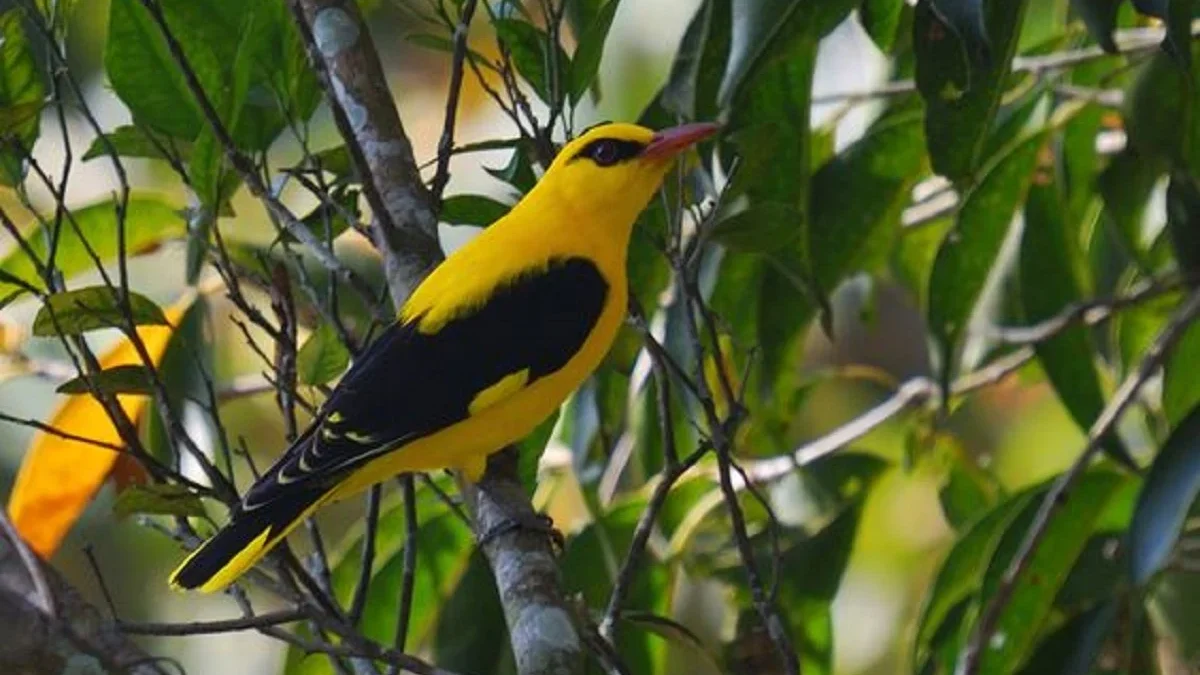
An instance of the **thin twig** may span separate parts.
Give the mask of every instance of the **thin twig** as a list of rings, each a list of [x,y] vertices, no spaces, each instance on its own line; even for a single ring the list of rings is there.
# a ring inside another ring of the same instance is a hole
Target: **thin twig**
[[[305,610],[291,609],[233,619],[176,623],[149,623],[119,622],[118,627],[127,634],[166,636],[179,636],[216,634],[258,629],[267,626],[273,626],[305,620],[310,616]]]
[[[1056,480],[1043,499],[1020,547],[1005,571],[982,613],[956,669],[957,675],[973,675],[978,672],[983,655],[990,644],[1000,618],[1010,599],[1020,578],[1031,562],[1055,514],[1067,501],[1070,491],[1102,448],[1102,442],[1111,432],[1144,385],[1160,367],[1174,345],[1200,313],[1200,290],[1194,290],[1176,310],[1145,353],[1137,369],[1126,378],[1090,428],[1087,443],[1071,467]]]
[[[435,199],[440,200],[449,178],[449,165],[454,146],[454,136],[457,112],[462,85],[470,24],[477,5],[477,0],[468,0],[462,5],[461,14],[453,35],[453,53],[444,122],[438,146],[437,167],[431,183],[431,191]]]

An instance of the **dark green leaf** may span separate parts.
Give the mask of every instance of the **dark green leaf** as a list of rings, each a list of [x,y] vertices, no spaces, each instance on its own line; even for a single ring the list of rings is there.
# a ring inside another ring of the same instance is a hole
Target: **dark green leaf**
[[[1200,279],[1200,179],[1182,170],[1177,170],[1172,173],[1167,192],[1167,233],[1170,238],[1180,270],[1192,279]]]
[[[791,205],[767,202],[761,202],[719,221],[712,231],[713,239],[734,250],[756,253],[773,251],[792,244],[798,233],[798,227],[801,217]]]
[[[449,196],[444,200],[439,217],[441,221],[451,225],[467,225],[479,227],[487,227],[507,214],[512,206],[482,195],[464,195]]]
[[[1200,489],[1200,408],[1193,408],[1171,433],[1147,474],[1137,504],[1129,531],[1130,568],[1134,583],[1144,584],[1166,565],[1175,546],[1189,511]]]
[[[1152,57],[1142,70],[1133,86],[1126,94],[1128,146],[1151,158],[1190,168],[1195,173],[1200,171],[1200,133],[1196,132],[1196,121],[1200,112],[1200,87],[1193,86],[1188,72],[1182,68],[1178,61],[1163,52]]]
[[[1093,672],[1092,668],[1100,654],[1106,638],[1116,623],[1118,604],[1117,600],[1110,600],[1073,617],[1041,642],[1021,671],[1019,675],[1040,675],[1048,673],[1059,675],[1088,675]]]
[[[72,215],[79,231],[69,223],[61,223],[55,261],[55,268],[68,278],[93,268],[93,261],[77,232],[84,233],[93,252],[103,263],[111,263],[118,258],[118,234],[117,202],[107,200],[75,210]],[[176,209],[155,198],[134,196],[129,200],[124,220],[126,254],[130,256],[145,252],[158,246],[163,240],[181,236],[185,230],[184,222]],[[22,249],[15,248],[0,260],[0,269],[38,288],[45,288],[34,263]],[[32,252],[44,263],[55,220],[51,215],[45,219],[49,229],[38,225],[22,233]],[[0,279],[0,294],[11,290],[7,283]]]
[[[81,158],[85,161],[96,158],[107,158],[110,154],[109,145],[117,156],[152,159],[177,159],[185,162],[190,157],[191,143],[167,137],[157,138],[144,129],[135,125],[124,125],[106,133],[103,138],[96,138]]]
[[[986,281],[1007,234],[1015,212],[1030,183],[1037,156],[1047,137],[1041,132],[1020,142],[999,158],[985,174],[977,187],[966,195],[959,210],[956,225],[947,235],[938,251],[930,280],[928,320],[930,329],[938,342],[941,369],[945,379],[953,372],[957,353],[969,319],[984,288]]]
[[[554,45],[552,52],[548,33],[521,19],[495,19],[493,26],[501,43],[510,51],[513,63],[517,71],[530,85],[541,100],[551,105],[562,93],[562,87],[571,68],[571,62],[559,45]],[[558,81],[554,81],[557,73]]]
[[[1036,644],[1036,637],[1049,617],[1056,596],[1094,531],[1096,522],[1125,482],[1131,478],[1108,472],[1095,472],[1084,475],[1052,518],[1040,543],[1020,577],[997,619],[995,634],[1004,636],[1002,640],[988,645],[980,661],[980,674],[1005,675],[1015,672],[1029,656]],[[985,602],[994,596],[995,583],[1010,565],[1011,555],[1025,538],[1028,527],[1024,518],[1020,518],[1009,528],[989,567],[981,594]]]
[[[153,483],[144,485],[132,485],[119,493],[113,505],[113,514],[120,518],[138,514],[163,515],[186,517],[202,517],[206,515],[201,499],[184,486],[176,484]]]
[[[1165,170],[1165,162],[1160,159],[1136,152],[1127,148],[1112,158],[1108,165],[1099,176],[1097,188],[1104,201],[1105,213],[1127,254],[1145,268],[1151,267],[1148,250],[1149,244],[1143,232],[1143,216],[1153,190]]]
[[[496,168],[484,167],[485,171],[495,178],[502,181],[515,188],[521,194],[528,192],[535,184],[536,180],[527,150],[523,143],[514,148],[509,160],[503,168]]]
[[[710,0],[703,3],[690,22],[679,47],[668,79],[656,100],[667,118],[697,119],[704,120],[715,119],[717,108],[717,93],[723,73],[730,40],[729,22],[722,19],[730,15],[730,0]],[[642,119],[646,120],[647,114],[643,112]]]
[[[75,335],[98,329],[125,326],[127,317],[135,325],[168,325],[161,309],[148,298],[133,292],[128,292],[129,313],[128,317],[118,301],[114,289],[106,286],[92,286],[48,295],[34,320],[33,335],[41,337],[64,335]]]
[[[203,402],[214,407],[219,403],[209,398],[213,393],[209,386],[212,375],[215,344],[212,338],[208,303],[203,294],[199,294],[174,328],[157,367],[159,378],[165,392],[169,408],[177,415],[191,402]],[[142,426],[145,447],[152,455],[168,465],[173,465],[177,460],[177,439],[162,416],[158,406],[150,406]],[[201,415],[188,421],[190,430],[193,424],[214,434],[219,433],[209,415]]]
[[[42,74],[31,52],[31,46],[22,27],[23,11],[12,9],[0,15],[0,115],[4,137],[20,145],[21,150],[14,150],[7,141],[0,155],[0,185],[16,186],[24,176],[24,153],[30,153],[39,131],[40,111],[44,102],[45,90]]]
[[[471,556],[466,571],[445,601],[439,613],[434,640],[434,661],[441,669],[458,673],[492,673],[513,672],[511,649],[509,645],[508,633],[494,580],[485,558],[477,548]]]
[[[1019,261],[1021,299],[1026,319],[1032,324],[1047,319],[1061,312],[1062,308],[1083,299],[1078,274],[1083,262],[1071,242],[1064,206],[1053,178],[1040,173],[1032,186],[1024,211],[1025,219]],[[1050,339],[1035,344],[1039,360],[1051,384],[1080,429],[1088,429],[1104,407],[1105,399],[1093,361],[1095,348],[1083,326],[1069,326]],[[1118,437],[1110,436],[1105,443],[1106,452],[1126,465],[1136,466]]]
[[[600,9],[580,38],[570,68],[570,100],[573,105],[577,103],[593,84],[601,61],[605,42],[620,0],[609,0]]]
[[[942,23],[955,33],[963,45],[970,61],[976,64],[987,66],[991,48],[985,16],[985,0],[930,0],[932,8],[937,14]],[[1005,10],[1012,11],[1013,5]]]
[[[1125,0],[1071,0],[1071,5],[1075,12],[1081,16],[1090,34],[1107,53],[1117,53],[1118,49],[1113,39],[1113,32],[1116,22],[1118,11]]]
[[[891,51],[896,39],[901,17],[905,4],[904,0],[863,0],[858,13],[859,19],[863,27],[881,51],[887,52]]]
[[[1006,0],[987,3],[984,17],[991,47],[990,59],[970,58],[968,46],[936,13],[931,0],[922,0],[917,7],[913,30],[913,38],[916,51],[916,84],[926,103],[926,137],[934,170],[964,187],[976,182],[976,172],[983,161],[982,148],[1004,90],[1004,83],[1010,68],[1027,0]],[[961,5],[979,5],[973,0],[964,0]],[[973,23],[969,18],[963,18],[963,26]]]
[[[350,354],[333,327],[327,322],[322,322],[312,333],[299,350],[296,357],[296,367],[297,379],[301,384],[316,385],[326,384],[341,375],[349,365]]]
[[[117,366],[100,371],[90,378],[82,376],[71,379],[55,388],[57,393],[68,394],[90,394],[89,381],[98,391],[113,394],[153,394],[152,378],[148,369],[140,364]]]
[[[872,127],[863,137],[827,163],[813,176],[811,192],[821,197],[812,201],[808,250],[821,253],[813,256],[813,271],[821,288],[831,291],[848,276],[860,270],[870,270],[885,260],[900,229],[901,211],[909,203],[911,188],[927,171],[922,124],[920,113],[901,113],[888,116]]]
[[[1185,418],[1200,402],[1200,379],[1197,375],[1196,367],[1200,362],[1200,324],[1193,324],[1187,328],[1173,349],[1164,367],[1163,378],[1162,407],[1168,422],[1173,427],[1181,423]]]

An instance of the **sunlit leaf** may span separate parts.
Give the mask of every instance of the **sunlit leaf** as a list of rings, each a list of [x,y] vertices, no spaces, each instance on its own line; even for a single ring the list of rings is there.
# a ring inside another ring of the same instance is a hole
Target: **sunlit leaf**
[[[319,385],[328,383],[343,373],[350,363],[350,353],[331,324],[323,321],[311,334],[299,350],[296,357],[296,370],[297,380],[302,384]]]
[[[13,186],[20,183],[24,175],[24,155],[31,153],[34,142],[38,136],[41,108],[44,102],[45,90],[42,73],[33,55],[31,46],[22,27],[23,10],[11,9],[0,15],[0,115],[3,119],[3,136],[8,139],[0,153],[0,185]],[[20,149],[13,149],[14,142]]]
[[[152,379],[147,368],[140,364],[127,364],[99,371],[92,377],[81,376],[70,380],[57,387],[55,392],[65,394],[89,394],[92,386],[101,392],[113,394],[140,394],[147,395],[153,393]]]
[[[9,497],[8,508],[12,521],[32,548],[46,559],[52,555],[70,528],[83,512],[112,470],[119,456],[117,452],[82,441],[67,439],[39,430],[26,452]],[[46,422],[52,427],[68,431],[99,443],[120,446],[124,444],[103,406],[89,395],[74,395],[66,398]],[[173,332],[169,326],[141,326],[136,331],[152,361],[161,359]],[[100,366],[105,369],[142,363],[134,345],[125,338],[100,357]],[[116,400],[127,416],[134,420],[141,416],[148,402],[145,396],[119,395]],[[192,301],[192,297],[185,297],[164,313],[168,323],[177,323]]]
[[[185,161],[190,157],[191,143],[164,136],[158,137],[144,129],[135,125],[124,125],[104,134],[104,138],[96,138],[82,157],[83,161],[99,158],[109,158],[110,150],[120,157],[127,157],[151,159],[177,159]]]
[[[150,251],[166,239],[183,236],[186,226],[178,210],[162,200],[148,196],[134,196],[127,203],[123,221],[118,217],[119,202],[107,200],[73,210],[71,217],[58,227],[55,267],[67,279],[94,267],[88,247],[102,263],[109,264],[115,262],[119,254],[118,230],[123,222],[126,256],[133,256]],[[19,247],[12,247],[0,260],[0,269],[13,275],[38,288],[46,288],[27,252]],[[46,219],[47,226],[37,225],[26,229],[22,234],[30,249],[44,265],[50,239],[54,237],[54,220],[52,216]],[[0,278],[0,296],[13,289],[9,284]],[[80,234],[86,237],[86,245]]]
[[[573,104],[577,103],[594,83],[600,63],[605,44],[613,19],[621,0],[608,0],[598,11],[588,27],[580,37],[570,68],[570,99]]]

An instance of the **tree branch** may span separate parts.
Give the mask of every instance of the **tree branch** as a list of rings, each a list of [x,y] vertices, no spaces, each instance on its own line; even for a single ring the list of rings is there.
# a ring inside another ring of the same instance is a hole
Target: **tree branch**
[[[337,122],[361,176],[376,219],[376,242],[383,258],[393,300],[399,306],[424,275],[441,260],[434,198],[422,183],[408,138],[392,101],[378,56],[356,4],[350,0],[289,0]],[[554,554],[546,536],[518,530],[490,538],[483,547],[496,580],[520,674],[581,673],[583,649],[574,620],[564,600]],[[472,506],[476,534],[491,530],[495,525],[534,513],[517,476],[515,460],[493,461],[479,489],[463,482],[467,502]]]

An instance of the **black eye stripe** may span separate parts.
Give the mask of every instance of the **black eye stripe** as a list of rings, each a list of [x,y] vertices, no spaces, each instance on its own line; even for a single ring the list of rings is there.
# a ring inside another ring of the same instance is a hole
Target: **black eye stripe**
[[[589,158],[601,166],[610,166],[633,158],[640,154],[645,147],[644,144],[633,141],[609,138],[601,138],[590,142],[581,149],[572,159]]]

